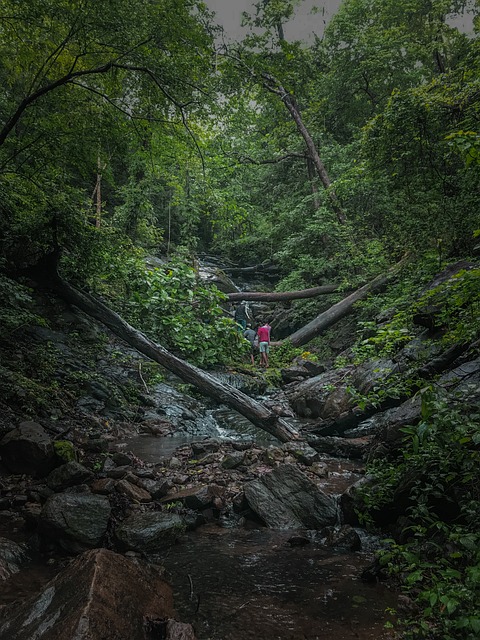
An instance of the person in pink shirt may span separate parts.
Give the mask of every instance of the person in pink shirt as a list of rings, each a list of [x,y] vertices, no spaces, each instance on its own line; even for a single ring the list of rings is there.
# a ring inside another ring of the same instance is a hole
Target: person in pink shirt
[[[260,360],[260,366],[268,367],[268,357],[270,340],[270,336],[271,328],[267,321],[263,325],[258,328],[257,333],[259,344]]]

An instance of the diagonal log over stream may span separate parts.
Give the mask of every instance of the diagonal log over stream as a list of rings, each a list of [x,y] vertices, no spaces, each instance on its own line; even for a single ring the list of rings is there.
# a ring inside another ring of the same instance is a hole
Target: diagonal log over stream
[[[78,290],[57,275],[49,278],[48,286],[69,303],[74,305],[91,317],[105,325],[120,338],[143,354],[160,364],[186,382],[195,386],[199,391],[221,403],[225,404],[244,416],[256,426],[273,435],[282,442],[298,439],[299,435],[287,422],[272,411],[232,386],[218,381],[215,377],[177,357],[126,322],[122,317],[95,298]]]

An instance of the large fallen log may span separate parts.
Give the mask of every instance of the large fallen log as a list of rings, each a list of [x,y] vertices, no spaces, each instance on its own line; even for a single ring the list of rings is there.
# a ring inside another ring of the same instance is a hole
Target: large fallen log
[[[215,377],[177,357],[130,325],[115,312],[95,298],[76,289],[56,274],[48,281],[48,286],[55,291],[58,295],[107,327],[128,344],[151,359],[157,362],[186,382],[195,386],[199,391],[221,403],[227,405],[237,411],[261,429],[273,435],[281,441],[285,442],[299,438],[298,433],[286,421],[264,406],[232,386],[225,383],[220,383]]]
[[[262,301],[267,302],[282,301],[286,301],[298,299],[302,299],[314,297],[320,295],[329,294],[338,291],[339,285],[335,284],[330,284],[302,290],[286,292],[234,292],[227,294],[230,301],[238,301],[242,300],[249,301]]]
[[[277,266],[270,263],[261,263],[261,264],[250,266],[245,267],[229,266],[223,266],[222,270],[231,275],[252,274],[260,273],[263,274],[279,274],[279,269]]]
[[[370,293],[377,292],[382,289],[393,274],[397,272],[400,266],[404,264],[406,256],[400,262],[395,265],[384,274],[380,275],[325,311],[320,314],[309,323],[286,338],[295,347],[302,346],[350,313],[355,303],[364,298]]]

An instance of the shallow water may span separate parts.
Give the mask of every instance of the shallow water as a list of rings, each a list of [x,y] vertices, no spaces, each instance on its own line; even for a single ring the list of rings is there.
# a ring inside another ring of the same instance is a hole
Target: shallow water
[[[395,604],[395,596],[382,585],[367,585],[358,580],[361,569],[369,563],[372,557],[365,553],[336,554],[316,543],[301,547],[291,547],[287,541],[293,533],[268,530],[224,529],[211,525],[189,534],[159,560],[167,568],[167,577],[174,587],[176,605],[179,619],[194,625],[198,640],[350,640],[385,639],[394,637],[383,627],[388,618],[385,609]]]

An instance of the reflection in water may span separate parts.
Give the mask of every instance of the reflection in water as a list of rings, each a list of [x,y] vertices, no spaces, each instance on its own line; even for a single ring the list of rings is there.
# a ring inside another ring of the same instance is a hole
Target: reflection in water
[[[393,637],[383,628],[387,617],[385,609],[394,604],[394,596],[382,586],[364,584],[357,578],[361,570],[371,559],[364,554],[335,554],[314,543],[304,547],[291,547],[287,542],[292,533],[267,530],[227,530],[216,527],[208,527],[187,535],[180,544],[171,549],[159,560],[167,568],[167,577],[173,585],[179,618],[194,625],[199,640],[275,640],[350,640],[385,639]]]

